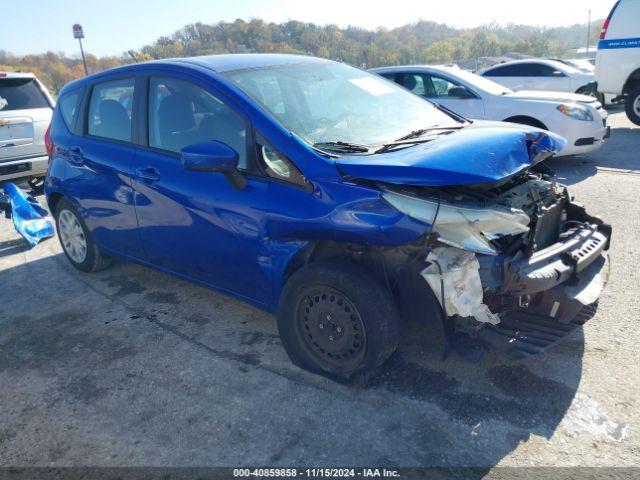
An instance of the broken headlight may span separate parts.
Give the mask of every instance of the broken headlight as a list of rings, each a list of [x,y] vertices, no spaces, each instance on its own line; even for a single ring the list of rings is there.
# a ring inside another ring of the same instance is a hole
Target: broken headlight
[[[530,219],[524,212],[520,210],[497,206],[484,208],[469,206],[460,206],[442,203],[438,209],[438,201],[417,198],[412,196],[389,191],[385,191],[382,197],[394,207],[405,214],[431,225],[437,212],[437,216],[433,229],[439,236],[439,241],[445,244],[483,254],[497,255],[498,251],[490,242],[506,235],[515,235],[525,233],[529,230],[528,226]]]

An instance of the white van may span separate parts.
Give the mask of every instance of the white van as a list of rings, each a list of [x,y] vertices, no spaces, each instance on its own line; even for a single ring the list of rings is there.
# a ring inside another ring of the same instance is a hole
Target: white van
[[[640,0],[618,0],[603,25],[596,57],[596,78],[599,92],[612,94],[626,97],[625,104],[627,116],[635,124],[640,125]]]

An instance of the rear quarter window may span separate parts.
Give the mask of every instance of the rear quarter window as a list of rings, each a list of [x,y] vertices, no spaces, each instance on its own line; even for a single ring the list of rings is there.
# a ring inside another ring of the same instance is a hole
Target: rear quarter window
[[[483,76],[488,77],[513,77],[522,76],[522,68],[520,64],[510,65],[501,67],[497,67],[491,70],[484,73]]]
[[[73,133],[78,134],[78,130],[77,121],[81,96],[81,90],[77,90],[66,94],[59,98],[57,105],[60,110],[61,115],[67,128]]]
[[[0,80],[0,111],[21,110],[25,109],[50,108],[51,106],[34,78],[4,78]]]

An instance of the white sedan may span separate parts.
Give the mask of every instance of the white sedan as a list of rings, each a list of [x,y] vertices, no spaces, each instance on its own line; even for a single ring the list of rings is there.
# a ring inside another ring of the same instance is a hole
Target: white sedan
[[[597,91],[595,81],[595,76],[593,72],[585,72],[565,63],[556,60],[546,59],[530,59],[526,60],[517,60],[498,64],[479,72],[480,75],[514,90],[533,90],[556,91],[584,94],[595,96]]]
[[[609,135],[609,128],[607,124],[607,113],[596,99],[589,96],[559,92],[525,91],[516,92],[480,76],[457,68],[438,66],[400,66],[394,67],[377,68],[370,70],[405,87],[414,93],[442,106],[468,119],[496,120],[530,125],[556,133],[567,139],[567,146],[556,156],[564,156],[584,153],[597,149]]]

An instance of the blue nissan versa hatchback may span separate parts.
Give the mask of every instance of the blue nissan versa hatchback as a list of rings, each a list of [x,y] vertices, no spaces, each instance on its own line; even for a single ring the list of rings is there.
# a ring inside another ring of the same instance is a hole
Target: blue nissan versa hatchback
[[[606,254],[612,229],[573,200],[540,163],[563,147],[564,139],[535,128],[491,122],[471,122],[422,99],[383,78],[340,63],[304,56],[247,54],[178,59],[124,66],[69,83],[61,92],[49,133],[50,161],[45,190],[64,251],[72,265],[86,273],[105,268],[112,256],[129,259],[235,296],[277,314],[280,339],[292,361],[303,368],[343,380],[381,365],[396,349],[402,318],[433,323],[442,329],[445,345],[462,352],[491,350],[515,358],[540,353],[591,317],[608,272]]]

